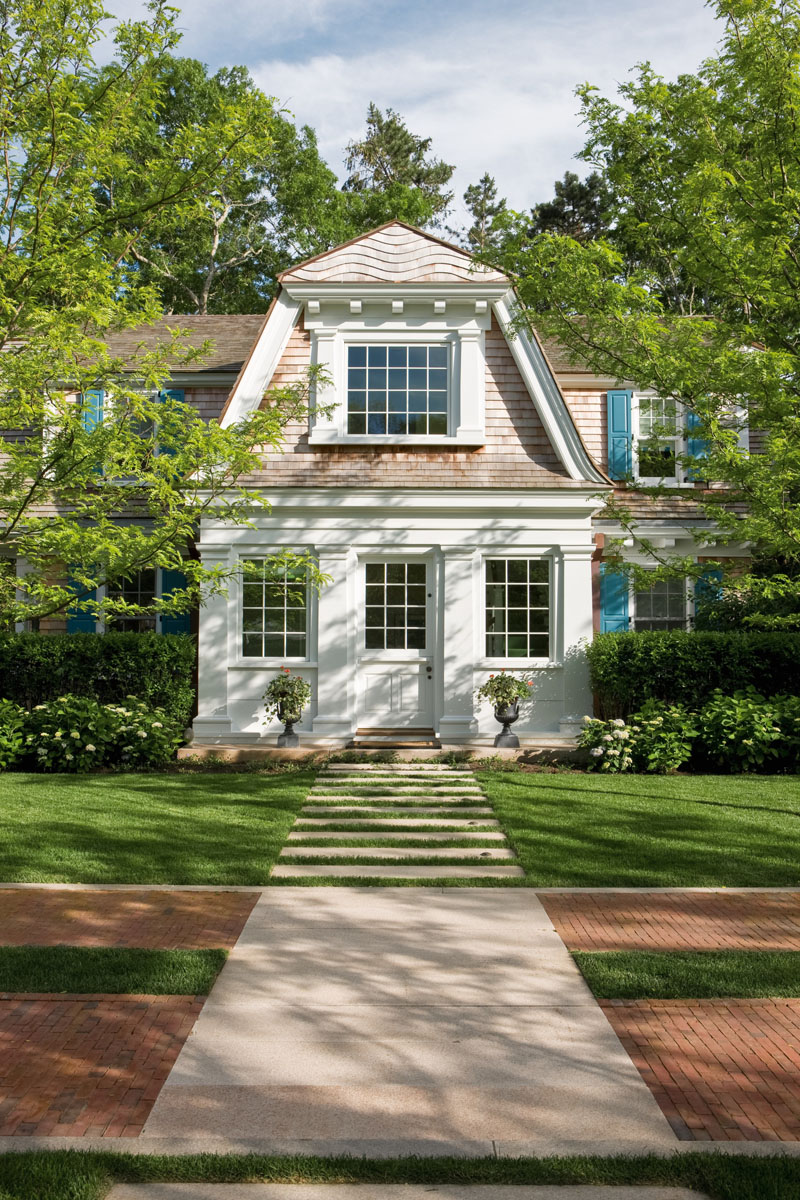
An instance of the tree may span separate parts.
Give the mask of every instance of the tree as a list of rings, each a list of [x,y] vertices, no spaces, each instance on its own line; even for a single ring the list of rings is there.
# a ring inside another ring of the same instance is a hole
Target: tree
[[[486,172],[477,184],[468,186],[463,196],[464,202],[473,220],[471,227],[465,232],[465,242],[469,249],[476,253],[485,254],[501,245],[502,232],[497,226],[498,221],[507,211],[506,199],[498,199],[496,181]]]
[[[108,352],[110,333],[153,321],[161,313],[154,290],[141,285],[130,268],[134,253],[152,224],[196,212],[199,199],[215,191],[242,147],[271,135],[252,106],[224,108],[207,124],[178,124],[173,131],[168,154],[160,146],[141,173],[142,115],[160,103],[159,58],[176,44],[172,10],[154,0],[144,21],[122,24],[116,32],[117,57],[111,69],[98,73],[90,55],[106,14],[97,0],[4,0],[0,6],[0,127],[5,165],[0,184],[0,453],[0,557],[22,559],[26,573],[22,600],[8,571],[0,572],[0,620],[5,623],[51,615],[70,604],[101,617],[122,609],[96,595],[96,587],[121,581],[145,566],[184,567],[190,585],[156,607],[165,612],[186,609],[200,588],[223,588],[226,575],[186,558],[200,516],[211,507],[223,519],[245,523],[262,499],[236,484],[259,461],[258,446],[276,444],[286,421],[306,407],[308,385],[279,392],[263,410],[231,430],[209,425],[162,390],[171,367],[197,354],[182,347],[179,326],[168,345],[139,355],[132,371]],[[110,202],[109,189],[119,183],[124,198]]]
[[[532,232],[536,234],[548,232],[573,238],[581,242],[596,238],[609,233],[608,210],[611,198],[603,175],[593,172],[582,181],[574,172],[566,171],[563,180],[554,182],[555,196],[553,200],[537,204],[532,211]]]
[[[364,138],[348,143],[345,165],[350,174],[344,186],[344,191],[363,195],[368,192],[388,197],[390,210],[398,206],[400,211],[390,211],[386,219],[394,216],[404,220],[413,193],[417,193],[417,224],[441,223],[452,200],[452,192],[444,191],[451,178],[455,168],[439,159],[428,157],[432,138],[421,138],[409,131],[400,115],[390,108],[384,113],[373,103],[369,103],[367,115],[367,127]]]
[[[717,529],[709,540],[749,542],[759,557],[785,564],[784,579],[770,578],[769,591],[799,597],[796,569],[800,561],[800,255],[797,244],[800,219],[800,9],[794,0],[715,0],[722,31],[721,50],[694,73],[666,83],[645,64],[621,89],[622,105],[603,98],[588,86],[580,89],[588,140],[582,156],[602,173],[613,197],[612,218],[636,253],[627,256],[607,237],[580,242],[549,233],[509,250],[505,267],[514,275],[522,300],[541,329],[599,372],[678,400],[694,438],[706,442],[705,454],[679,456],[686,471],[723,486],[693,494]],[[751,453],[739,443],[744,425],[760,433],[762,453]],[[753,572],[728,584],[741,590],[764,588]],[[663,571],[691,571],[689,565],[659,556]],[[634,528],[622,503],[615,509],[627,530]]]

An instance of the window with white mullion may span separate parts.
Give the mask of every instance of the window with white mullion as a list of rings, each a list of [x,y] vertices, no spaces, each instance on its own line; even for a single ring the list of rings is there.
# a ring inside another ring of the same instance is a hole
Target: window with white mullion
[[[307,657],[308,604],[308,588],[306,571],[301,568],[278,567],[263,559],[243,559],[244,574],[242,585],[242,657],[303,659]]]
[[[687,614],[688,594],[686,582],[682,579],[664,579],[652,583],[649,587],[632,589],[633,611],[632,627],[636,631],[683,629],[687,627]]]
[[[536,658],[547,659],[551,658],[551,564],[549,559],[520,559],[488,558],[485,563],[485,636],[486,656],[495,659],[519,658],[524,659]]]
[[[637,451],[639,477],[649,479],[677,479],[678,458],[684,449],[684,434],[681,426],[682,410],[678,402],[670,398],[643,395],[638,397],[638,428]]]
[[[384,562],[365,564],[365,650],[424,650],[426,646],[427,606],[426,567],[425,563]]]
[[[394,436],[448,434],[448,402],[450,383],[450,358],[448,346],[441,344],[383,344],[350,344],[347,348],[347,433],[353,435]]]

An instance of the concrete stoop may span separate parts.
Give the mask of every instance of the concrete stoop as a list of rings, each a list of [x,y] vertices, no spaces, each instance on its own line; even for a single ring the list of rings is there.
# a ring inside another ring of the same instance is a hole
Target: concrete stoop
[[[519,878],[524,875],[484,793],[471,771],[439,763],[425,764],[329,764],[323,767],[288,837],[271,877],[287,880],[309,878],[388,880],[459,880]]]

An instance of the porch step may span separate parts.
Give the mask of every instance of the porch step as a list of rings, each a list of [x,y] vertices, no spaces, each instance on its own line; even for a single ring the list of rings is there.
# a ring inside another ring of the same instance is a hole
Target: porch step
[[[367,728],[357,730],[347,748],[354,749],[441,749],[441,743],[437,738],[433,729],[413,729]]]

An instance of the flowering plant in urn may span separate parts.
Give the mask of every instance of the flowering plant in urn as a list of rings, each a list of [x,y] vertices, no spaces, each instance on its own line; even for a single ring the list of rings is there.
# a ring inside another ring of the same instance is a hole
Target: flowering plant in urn
[[[266,718],[264,725],[274,716],[285,723],[289,724],[299,721],[303,711],[311,697],[311,687],[307,680],[297,675],[292,675],[290,669],[282,666],[279,673],[270,681],[263,695],[266,708]]]
[[[481,687],[476,690],[477,698],[489,700],[495,709],[502,710],[512,706],[518,701],[529,696],[532,680],[527,680],[519,677],[512,672],[507,672],[503,668],[499,673],[491,674]]]

